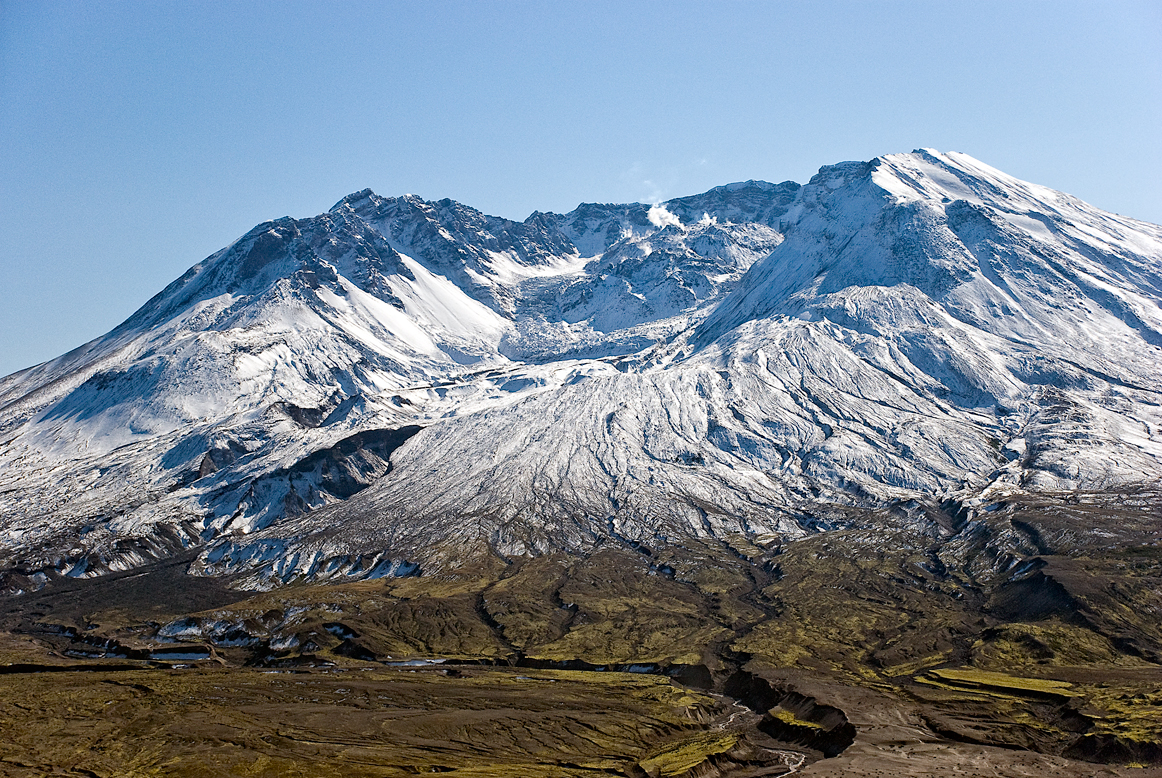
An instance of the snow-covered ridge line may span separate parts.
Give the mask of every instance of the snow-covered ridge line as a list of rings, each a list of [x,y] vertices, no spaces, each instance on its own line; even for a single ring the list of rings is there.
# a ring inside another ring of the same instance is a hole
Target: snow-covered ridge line
[[[196,265],[109,334],[57,359],[0,380],[0,588],[30,590],[58,576],[93,576],[197,547],[199,574],[245,573],[246,586],[266,587],[298,579],[412,573],[456,565],[483,549],[507,555],[587,548],[604,541],[650,546],[692,536],[779,542],[844,524],[852,509],[907,504],[984,504],[1012,493],[1127,489],[1162,482],[1162,228],[1102,211],[1067,195],[1013,178],[963,154],[923,150],[822,167],[807,185],[745,181],[657,204],[584,204],[568,214],[534,213],[522,223],[490,216],[458,203],[355,192],[318,217],[268,221]]]

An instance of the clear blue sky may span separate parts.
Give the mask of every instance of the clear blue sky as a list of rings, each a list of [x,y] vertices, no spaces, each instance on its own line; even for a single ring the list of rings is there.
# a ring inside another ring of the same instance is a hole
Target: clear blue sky
[[[1162,3],[1149,0],[957,2],[387,2],[157,2],[0,0],[0,375],[49,359],[109,330],[188,267],[269,217],[315,215],[352,190],[453,198],[492,214],[522,219],[535,209],[566,211],[583,201],[625,202],[665,199],[748,178],[805,181],[823,164],[927,147],[963,151],[1016,176],[1066,191],[1108,210],[1162,223]]]

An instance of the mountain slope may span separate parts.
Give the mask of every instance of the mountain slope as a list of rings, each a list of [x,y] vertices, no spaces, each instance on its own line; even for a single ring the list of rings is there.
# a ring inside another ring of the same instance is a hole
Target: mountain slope
[[[0,563],[8,590],[36,588],[57,575],[96,576],[187,547],[198,549],[201,574],[245,573],[244,585],[263,587],[298,577],[373,576],[438,569],[482,553],[513,555],[587,549],[608,541],[643,548],[687,537],[778,543],[859,520],[857,509],[916,504],[915,522],[946,522],[941,505],[982,506],[1009,493],[1156,487],[1162,470],[1162,228],[1098,210],[1066,195],[1014,179],[962,154],[923,151],[825,167],[807,185],[745,182],[657,205],[584,205],[566,215],[535,213],[522,223],[490,217],[457,203],[355,193],[318,218],[268,222],[194,267],[112,332],[52,362],[0,379]]]

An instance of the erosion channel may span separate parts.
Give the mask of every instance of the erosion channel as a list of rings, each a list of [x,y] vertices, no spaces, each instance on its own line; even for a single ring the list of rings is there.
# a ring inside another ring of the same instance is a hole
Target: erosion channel
[[[0,771],[5,775],[288,775],[401,776],[434,771],[464,776],[603,775],[661,776],[876,775],[1158,775],[1162,756],[1161,554],[1155,544],[1155,503],[1118,505],[1092,499],[1069,504],[1000,504],[977,516],[924,523],[903,509],[786,545],[760,546],[745,538],[651,548],[606,545],[586,554],[510,559],[487,556],[450,574],[288,586],[257,593],[231,589],[231,580],[188,575],[191,555],[137,570],[87,579],[54,578],[42,590],[0,600]],[[1117,531],[1099,538],[1085,532],[1098,524]]]

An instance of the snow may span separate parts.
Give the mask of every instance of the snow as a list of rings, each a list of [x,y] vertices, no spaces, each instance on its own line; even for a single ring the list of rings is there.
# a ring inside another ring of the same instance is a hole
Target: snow
[[[403,301],[406,314],[411,320],[451,335],[470,340],[484,338],[495,345],[511,324],[486,306],[467,296],[461,289],[444,277],[433,274],[417,261],[405,255],[401,255],[402,261],[414,276],[414,281],[403,278],[392,279],[391,290]],[[565,272],[572,272],[573,265],[567,265]],[[518,275],[510,268],[510,275]]]
[[[1101,211],[1067,195],[1013,178],[961,153],[926,150],[824,167],[807,186],[747,181],[658,205],[583,205],[570,214],[535,214],[523,224],[489,217],[457,203],[356,193],[319,218],[269,222],[198,264],[111,333],[59,358],[0,381],[0,567],[39,571],[0,588],[35,590],[47,570],[87,577],[138,566],[182,548],[197,547],[202,574],[243,572],[242,585],[264,589],[295,580],[383,577],[440,569],[485,544],[507,555],[587,548],[609,536],[647,544],[682,536],[790,539],[833,525],[836,506],[882,507],[894,500],[976,499],[1021,490],[1117,489],[1162,482],[1162,228]],[[362,472],[370,485],[350,497],[302,462],[356,435],[413,424],[424,427],[384,458],[363,452],[342,466]]]

